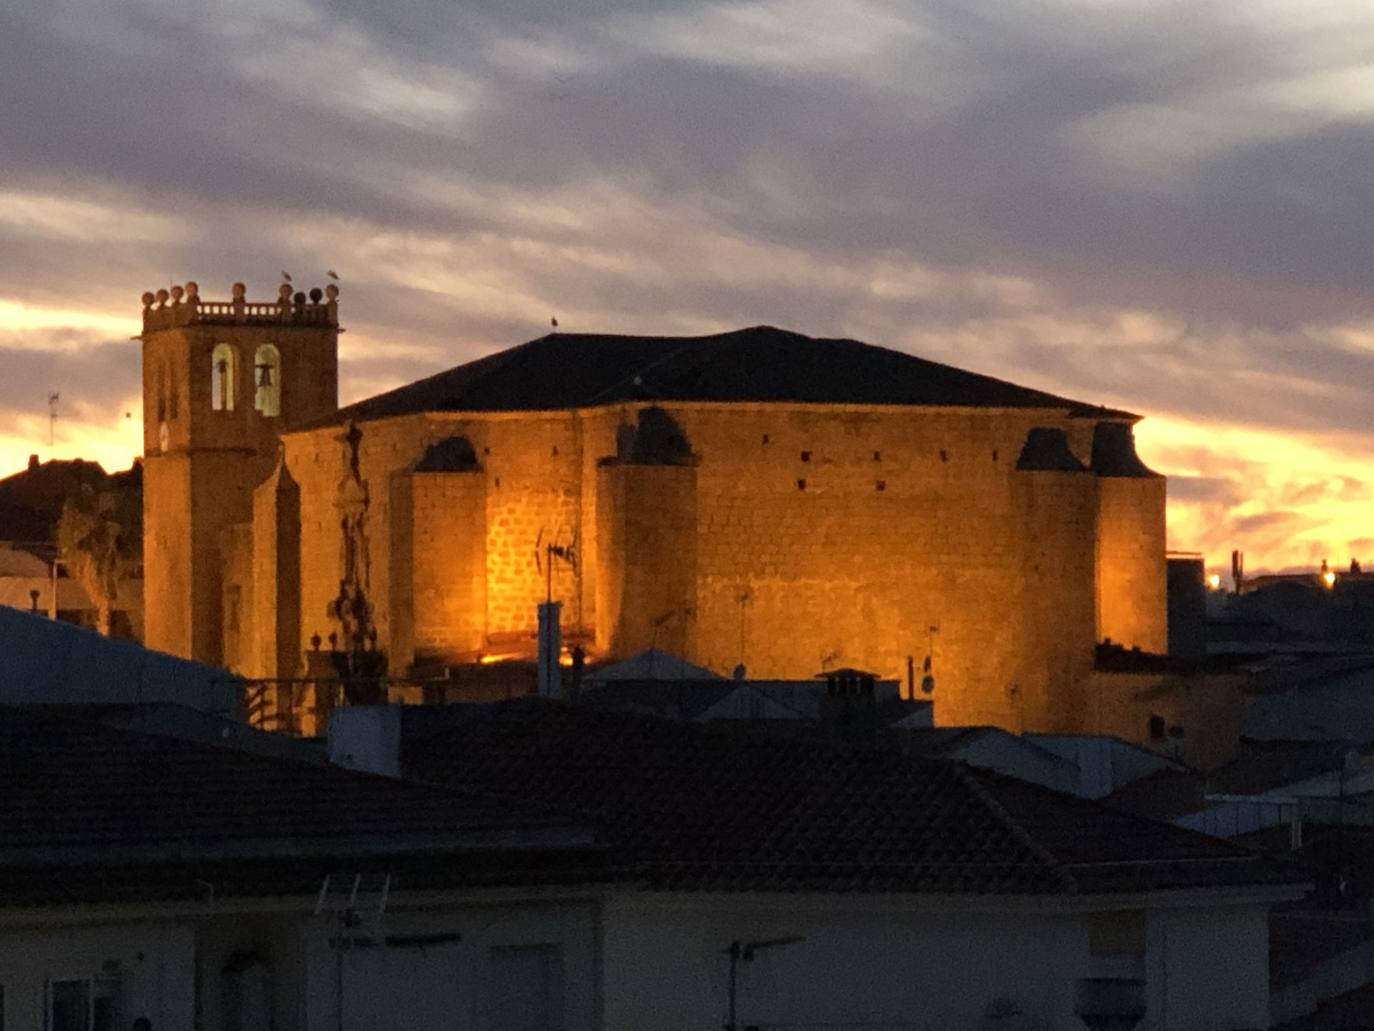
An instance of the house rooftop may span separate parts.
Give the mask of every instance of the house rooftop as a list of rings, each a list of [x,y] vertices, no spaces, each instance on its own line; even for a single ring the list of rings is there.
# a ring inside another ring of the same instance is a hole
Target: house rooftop
[[[116,898],[194,897],[211,883],[217,892],[293,893],[318,887],[326,873],[371,869],[393,873],[396,888],[427,886],[435,877],[449,885],[465,877],[499,884],[518,878],[522,857],[591,853],[591,832],[561,816],[471,790],[427,787],[334,767],[123,729],[61,709],[0,708],[0,905]],[[546,863],[541,877],[556,878],[559,865]]]
[[[343,408],[332,422],[363,421],[422,412],[559,410],[636,402],[768,402],[865,405],[981,407],[1066,410],[1075,415],[1134,419],[1129,413],[1094,406],[856,340],[815,338],[768,326],[757,326],[698,338],[601,334],[555,333],[496,353]]]
[[[537,799],[575,818],[595,822],[616,854],[620,875],[653,890],[711,890],[917,892],[944,894],[1083,894],[1302,883],[1303,876],[1249,851],[1194,832],[1162,825],[963,764],[911,757],[895,746],[814,740],[760,732],[750,727],[690,724],[625,713],[600,712],[529,697],[488,706],[461,707],[403,727],[402,766],[405,775],[435,783],[459,784],[516,799]]]

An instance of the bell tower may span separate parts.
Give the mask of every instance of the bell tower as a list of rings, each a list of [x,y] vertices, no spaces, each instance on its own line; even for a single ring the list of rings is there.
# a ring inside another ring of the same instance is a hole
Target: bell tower
[[[280,434],[332,416],[337,410],[337,286],[294,293],[283,283],[274,302],[248,302],[244,284],[233,284],[231,301],[204,301],[195,282],[185,285],[143,294],[142,348],[144,431],[144,539],[146,644],[152,648],[210,664],[222,664],[221,539],[232,525],[252,522],[253,489],[270,475],[277,461]]]

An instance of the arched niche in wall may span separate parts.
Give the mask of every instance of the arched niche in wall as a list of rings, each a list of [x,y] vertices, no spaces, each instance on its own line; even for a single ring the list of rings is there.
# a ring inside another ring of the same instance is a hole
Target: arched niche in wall
[[[1130,423],[1104,421],[1096,424],[1093,433],[1091,467],[1100,476],[1115,478],[1151,478],[1159,475],[1145,465],[1136,452],[1133,428]]]
[[[1073,455],[1064,430],[1054,427],[1035,427],[1030,429],[1016,466],[1020,471],[1048,471],[1081,472],[1087,468]]]
[[[694,465],[698,458],[693,453],[686,432],[672,415],[660,407],[652,406],[637,411],[635,425],[622,424],[617,431],[617,454],[609,461],[620,464],[647,465]]]
[[[269,417],[279,416],[281,411],[281,359],[279,349],[271,343],[261,345],[256,349],[254,361],[255,407],[260,414]]]
[[[415,467],[415,472],[471,472],[480,471],[481,467],[472,444],[466,437],[456,435],[448,437],[429,445]]]
[[[220,343],[214,347],[211,357],[211,408],[215,411],[232,411],[235,407],[237,368],[237,353],[234,347],[227,343]]]

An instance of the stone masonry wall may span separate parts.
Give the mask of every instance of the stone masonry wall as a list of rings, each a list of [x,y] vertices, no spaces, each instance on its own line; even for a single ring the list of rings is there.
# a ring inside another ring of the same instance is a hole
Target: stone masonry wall
[[[1167,608],[1167,572],[1165,526],[1165,479],[1161,477],[1098,477],[1097,550],[1097,638],[1156,653],[1166,653],[1168,645]]]
[[[929,657],[939,722],[989,721],[1015,728],[1061,729],[1071,723],[1093,655],[1101,564],[1130,559],[1138,570],[1163,559],[1162,485],[1099,495],[1098,476],[1019,472],[1016,460],[1032,426],[1058,426],[1086,460],[1093,423],[1052,412],[823,406],[666,404],[696,457],[693,513],[664,485],[645,480],[630,491],[642,514],[662,505],[673,512],[653,529],[654,564],[673,554],[690,566],[694,597],[684,599],[675,631],[686,659],[726,672],[742,661],[753,677],[803,677],[845,664],[906,680],[909,659],[918,680]],[[620,513],[598,511],[610,494],[595,487],[640,406],[628,405],[583,412],[419,415],[364,424],[359,468],[369,487],[371,595],[380,632],[399,670],[422,645],[440,649],[444,627],[454,626],[453,644],[477,641],[479,612],[485,648],[495,653],[532,646],[536,607],[548,588],[545,544],[577,545],[578,569],[554,560],[551,593],[564,602],[564,636],[619,633],[627,652],[642,643],[650,598],[632,616],[642,628],[626,637],[624,611],[600,614],[600,606],[632,600],[597,579],[608,574],[625,583],[625,557],[646,547]],[[345,467],[338,427],[289,435],[285,455],[301,490],[301,637],[329,631],[324,609],[339,587],[339,533],[333,499]],[[454,434],[469,440],[482,470],[460,475],[484,486],[434,504],[430,516],[397,509],[395,484],[432,443]],[[485,604],[421,616],[421,596],[467,560],[438,522],[448,520],[474,542],[484,524]],[[427,519],[444,542],[423,545],[416,534]],[[1154,603],[1147,596],[1135,606],[1147,628]]]
[[[414,652],[418,660],[471,653],[469,659],[484,648],[487,628],[486,549],[486,478],[481,471],[464,472],[415,472],[410,475],[413,561]]]
[[[652,647],[680,656],[693,653],[691,628],[696,618],[697,570],[697,478],[692,465],[645,465],[614,463],[599,467],[596,493],[598,505],[596,587],[596,648],[605,653],[627,655]]]

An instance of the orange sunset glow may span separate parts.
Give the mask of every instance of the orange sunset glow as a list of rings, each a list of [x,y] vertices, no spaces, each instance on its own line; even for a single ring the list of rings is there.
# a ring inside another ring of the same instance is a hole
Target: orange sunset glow
[[[1258,571],[1374,557],[1367,392],[1374,377],[1374,320],[1366,280],[1368,183],[1344,171],[1370,148],[1374,92],[1363,56],[1374,31],[1354,7],[1283,0],[1259,10],[1209,2],[1171,13],[1147,3],[1010,3],[966,20],[939,6],[879,2],[634,5],[534,19],[497,4],[413,19],[330,10],[319,4],[247,5],[230,30],[208,14],[153,0],[96,12],[21,3],[0,53],[5,146],[0,167],[0,476],[24,467],[31,453],[125,467],[140,451],[139,294],[193,278],[216,299],[237,279],[267,297],[285,269],[306,289],[341,274],[341,400],[353,400],[546,332],[553,317],[566,330],[682,334],[764,324],[882,344],[1038,388],[1141,413],[1140,455],[1170,477],[1169,542],[1223,568],[1233,547]]]

